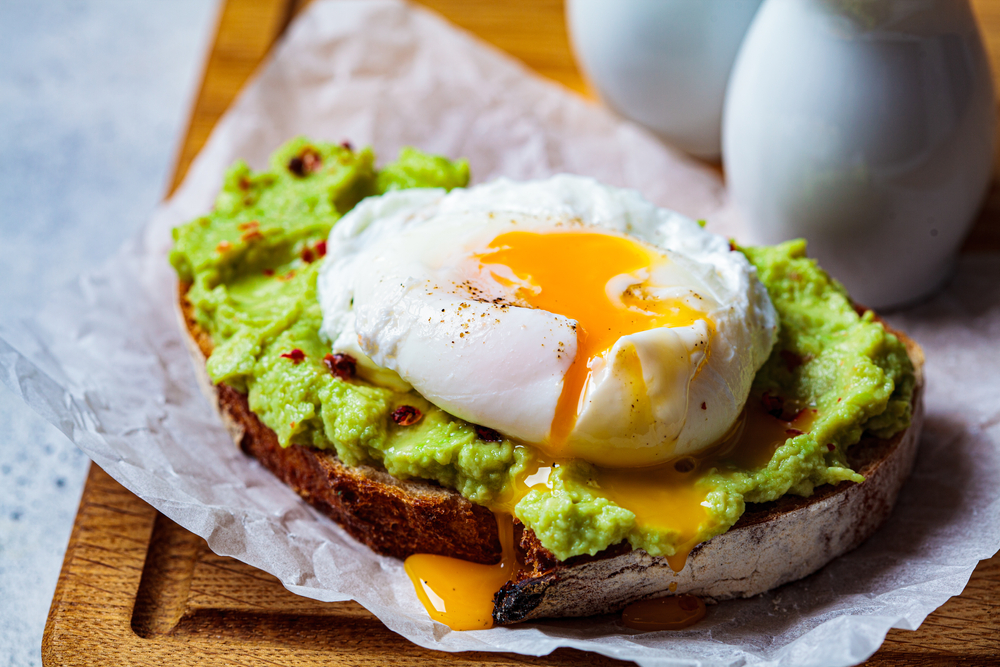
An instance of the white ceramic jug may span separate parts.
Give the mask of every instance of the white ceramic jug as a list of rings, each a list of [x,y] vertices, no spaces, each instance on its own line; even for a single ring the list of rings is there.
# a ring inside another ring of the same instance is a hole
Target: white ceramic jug
[[[726,85],[738,48],[761,0],[568,0],[566,8],[567,23],[575,54],[587,77],[607,104],[627,117],[651,129],[673,145],[700,157],[718,159],[721,149],[721,117]]]
[[[942,284],[986,191],[992,171],[996,117],[992,80],[977,26],[967,0],[766,0],[749,30],[736,61],[727,93],[723,124],[724,162],[731,194],[751,225],[752,241],[771,243],[802,236],[809,241],[809,252],[862,303],[874,307],[896,306],[918,299]]]

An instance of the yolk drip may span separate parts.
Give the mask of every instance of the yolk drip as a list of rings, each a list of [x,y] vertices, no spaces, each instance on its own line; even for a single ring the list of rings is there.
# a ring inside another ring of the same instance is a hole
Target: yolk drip
[[[609,350],[623,336],[659,327],[683,327],[706,317],[679,299],[644,299],[642,272],[669,259],[656,251],[627,238],[605,233],[570,230],[553,232],[509,232],[496,237],[478,258],[483,266],[504,265],[516,276],[516,282],[495,273],[496,280],[518,286],[518,297],[531,306],[576,320],[577,353],[566,374],[547,443],[539,443],[550,458],[524,473],[494,505],[503,552],[500,564],[480,565],[444,556],[417,554],[406,559],[405,569],[430,616],[456,630],[486,629],[492,626],[493,596],[512,576],[519,566],[514,555],[512,515],[515,505],[531,490],[552,491],[552,472],[575,456],[568,440],[575,425],[582,394],[591,375],[591,361]],[[666,560],[674,572],[681,572],[692,549],[713,529],[707,503],[708,489],[699,482],[713,469],[739,468],[754,469],[763,466],[786,440],[810,429],[817,413],[810,408],[788,417],[769,414],[758,397],[750,397],[744,411],[725,437],[704,452],[647,468],[597,468],[589,484],[593,492],[636,514],[636,526],[674,534],[675,554]],[[637,603],[625,610],[625,625],[639,629],[680,629],[704,617],[704,603],[689,595]],[[633,286],[618,295],[608,284],[623,275],[634,276]]]
[[[679,630],[689,627],[704,618],[706,611],[705,602],[697,597],[690,595],[680,595],[641,601],[631,604],[623,610],[622,619],[625,626],[634,629],[645,631],[668,630]]]
[[[509,488],[504,491],[490,506],[495,513],[513,514],[516,504],[533,489],[543,491],[552,490],[548,480],[554,466],[550,461],[546,463],[536,463],[519,476],[515,478]]]
[[[635,513],[637,527],[646,527],[676,534],[677,551],[666,559],[675,573],[682,570],[690,553],[708,529],[707,490],[697,482],[711,469],[735,466],[752,470],[765,465],[777,449],[790,438],[809,431],[817,417],[816,409],[807,408],[788,416],[777,417],[767,412],[758,396],[748,400],[741,416],[723,439],[707,452],[697,457],[683,457],[662,465],[641,469],[597,469],[591,485],[592,491]],[[492,626],[493,596],[517,571],[510,514],[519,500],[532,489],[552,490],[551,473],[561,463],[549,461],[532,467],[514,482],[512,491],[497,501],[494,506],[503,553],[500,564],[482,565],[438,555],[418,554],[406,558],[405,569],[430,617],[456,630],[486,629]],[[678,596],[636,603],[625,609],[623,621],[627,627],[643,630],[682,629],[700,620],[705,614],[703,601],[691,596]]]
[[[439,621],[453,630],[474,630],[491,628],[493,623],[493,596],[514,574],[518,565],[514,554],[513,533],[513,522],[510,516],[497,514],[496,518],[502,550],[501,562],[491,565],[484,565],[445,556],[426,554],[414,554],[405,559],[404,568],[414,586],[418,597],[432,619]]]
[[[618,469],[599,469],[595,480],[597,493],[635,514],[637,526],[656,529],[660,531],[676,533],[677,552],[667,558],[669,566],[677,573],[682,569],[691,550],[701,541],[709,516],[705,505],[707,492],[696,484],[704,465],[694,464],[689,468],[676,461],[669,464],[640,470]]]
[[[565,316],[577,322],[577,350],[575,358],[565,376],[546,448],[552,456],[568,456],[566,444],[576,421],[580,399],[590,374],[590,362],[611,348],[620,337],[659,327],[678,327],[687,326],[706,317],[678,299],[644,299],[640,290],[629,289],[622,295],[609,295],[608,283],[622,274],[632,274],[667,260],[665,256],[630,239],[605,233],[578,231],[564,231],[544,233],[518,231],[499,235],[489,245],[490,251],[479,255],[480,263],[504,265],[531,287],[518,289],[518,296],[532,307]]]
[[[817,416],[817,409],[807,408],[789,416],[788,420],[774,416],[766,411],[759,399],[750,397],[740,418],[728,437],[719,446],[719,459],[723,458],[741,468],[751,470],[759,468],[767,464],[775,452],[786,440],[799,434],[810,431]]]
[[[790,438],[810,430],[817,416],[816,409],[804,409],[786,419],[769,414],[758,397],[751,397],[730,432],[711,448],[698,456],[686,456],[661,465],[638,469],[617,469],[597,467],[593,479],[589,480],[591,491],[634,513],[637,527],[675,534],[676,553],[666,559],[675,572],[682,570],[691,551],[712,527],[707,506],[708,489],[697,483],[711,470],[737,467],[748,471],[767,465],[776,450]],[[553,488],[547,477],[560,461],[544,463],[528,471],[514,483],[512,493],[501,499],[496,508],[512,513],[518,501],[532,489],[543,491]]]
[[[676,533],[677,552],[666,560],[676,573],[683,568],[690,551],[702,541],[702,537],[711,527],[707,510],[707,490],[697,482],[713,469],[738,467],[747,470],[759,469],[768,463],[777,449],[790,438],[810,430],[817,416],[816,409],[804,409],[786,419],[767,413],[758,397],[751,397],[734,425],[722,440],[706,452],[698,456],[683,457],[667,464],[638,470],[620,469],[599,469],[594,481],[599,494],[635,513],[637,526]]]

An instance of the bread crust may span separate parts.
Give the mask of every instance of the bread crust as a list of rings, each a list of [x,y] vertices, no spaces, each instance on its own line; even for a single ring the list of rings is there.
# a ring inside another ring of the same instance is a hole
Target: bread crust
[[[888,518],[902,485],[912,469],[923,420],[923,355],[918,345],[902,333],[889,329],[905,344],[917,374],[911,425],[889,440],[866,437],[847,451],[850,465],[866,478],[865,482],[823,486],[808,498],[786,496],[775,502],[749,506],[734,528],[694,548],[681,572],[674,573],[663,557],[654,557],[623,542],[593,556],[579,556],[561,563],[539,543],[534,534],[516,523],[522,570],[495,595],[494,621],[501,625],[552,617],[584,616],[614,612],[637,600],[689,592],[712,601],[752,596],[811,574],[835,558],[860,545]],[[331,452],[297,445],[281,448],[276,435],[251,412],[246,396],[225,384],[211,385],[204,364],[212,349],[211,337],[197,324],[186,296],[188,285],[180,284],[179,312],[202,389],[212,402],[235,442],[309,502],[374,551],[402,559],[417,552],[447,555],[481,563],[498,563],[502,552],[492,512],[470,502],[456,492],[422,480],[399,480],[374,466],[346,466]]]
[[[246,395],[223,383],[213,385],[205,370],[205,363],[212,350],[211,336],[194,320],[191,304],[184,298],[189,286],[181,284],[179,310],[201,388],[216,409],[234,442],[246,453],[258,459],[262,465],[297,492],[305,500],[342,526],[350,535],[378,553],[402,559],[415,553],[446,555],[480,563],[499,562],[501,550],[495,517],[487,508],[472,503],[456,492],[424,480],[400,480],[370,465],[346,466],[333,452],[296,445],[281,447],[274,431],[263,424],[250,409]]]
[[[618,548],[619,553],[603,553],[591,559],[561,563],[536,559],[546,567],[527,572],[504,586],[495,597],[495,619],[502,624],[552,617],[585,616],[617,611],[634,601],[671,594],[693,594],[711,601],[750,597],[811,574],[835,558],[859,546],[889,517],[901,486],[912,469],[924,410],[919,407],[909,428],[890,440],[867,438],[850,449],[864,448],[868,462],[855,469],[867,478],[862,484],[847,482],[834,486],[827,485],[808,498],[786,496],[774,503],[751,506],[732,529],[694,548],[681,572],[674,573],[664,558],[650,556],[643,551]],[[526,541],[535,539],[526,533],[521,546]]]
[[[917,344],[902,333],[886,327],[904,343],[917,373],[910,426],[888,440],[867,436],[848,450],[848,463],[866,479],[862,484],[848,482],[820,487],[809,497],[785,496],[774,502],[747,506],[745,513],[731,529],[694,548],[681,571],[675,573],[664,558],[651,556],[640,550],[631,550],[627,544],[617,545],[592,557],[577,557],[561,563],[542,547],[528,530],[521,536],[521,548],[530,555],[530,566],[499,590],[495,598],[494,619],[500,625],[543,618],[581,616],[615,612],[634,601],[676,594],[693,594],[711,601],[753,596],[815,572],[835,558],[859,546],[879,528],[890,515],[902,485],[912,470],[923,422],[923,352]]]

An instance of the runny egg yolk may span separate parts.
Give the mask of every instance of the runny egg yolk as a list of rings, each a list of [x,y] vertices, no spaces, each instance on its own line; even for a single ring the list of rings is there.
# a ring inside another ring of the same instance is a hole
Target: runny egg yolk
[[[563,379],[563,385],[546,442],[534,443],[546,455],[517,479],[507,493],[490,505],[496,514],[504,556],[497,565],[466,564],[448,557],[419,554],[406,559],[406,570],[430,616],[455,630],[490,628],[494,594],[517,569],[511,517],[518,502],[533,489],[549,493],[554,487],[551,476],[556,468],[583,457],[571,438],[595,360],[609,351],[621,337],[660,327],[684,327],[709,318],[680,298],[650,298],[646,277],[658,264],[671,260],[655,249],[623,236],[569,228],[544,232],[516,231],[497,235],[476,258],[497,282],[514,291],[520,303],[566,317],[576,322],[577,352]],[[692,549],[701,541],[710,520],[707,510],[707,489],[698,483],[712,469],[729,469],[734,465],[761,467],[789,436],[809,429],[815,413],[803,411],[788,423],[762,411],[757,402],[749,404],[725,437],[698,454],[647,467],[614,468],[595,466],[589,484],[593,492],[634,513],[637,526],[674,533],[677,550],[666,560],[673,571],[681,572]],[[651,610],[639,609],[641,628],[659,629],[686,627],[703,616],[703,606],[694,600],[694,612],[676,607],[676,599]],[[644,391],[641,364],[633,346],[628,363],[640,391]]]
[[[666,559],[674,572],[682,571],[689,554],[700,540],[698,536],[707,515],[705,508],[707,493],[697,481],[710,470],[753,469],[765,465],[787,439],[810,430],[817,416],[816,409],[804,409],[788,419],[764,411],[758,396],[747,402],[743,412],[728,434],[709,451],[697,457],[685,457],[664,465],[636,470],[597,469],[592,483],[599,494],[632,511],[636,516],[637,525],[670,530],[677,534],[677,552]],[[456,630],[482,629],[492,626],[493,595],[518,569],[512,532],[512,515],[515,505],[532,489],[551,490],[550,474],[558,462],[550,462],[534,467],[517,480],[510,495],[494,504],[503,556],[495,566],[465,563],[449,557],[423,554],[411,556],[406,560],[406,571],[430,616]],[[678,622],[678,611],[665,602],[662,609],[639,609],[645,619],[643,629],[678,629],[698,620],[700,614],[682,615],[688,622]]]
[[[637,278],[623,292],[611,288],[609,283],[621,276],[636,276],[669,259],[655,250],[626,237],[589,231],[555,230],[547,232],[514,231],[498,235],[477,258],[485,266],[505,265],[516,277],[516,282],[497,271],[491,271],[494,279],[509,287],[515,286],[518,298],[529,305],[576,321],[577,353],[566,373],[547,442],[538,444],[552,457],[566,457],[574,454],[570,436],[576,423],[581,399],[590,376],[593,361],[606,352],[623,336],[661,327],[684,327],[706,317],[680,299],[657,299],[644,296],[644,283]],[[635,372],[639,392],[643,387],[641,368],[636,357]]]
[[[509,516],[498,514],[496,518],[502,553],[500,562],[493,565],[474,563],[442,555],[416,554],[406,558],[404,569],[414,586],[418,598],[433,619],[442,622],[454,630],[474,630],[491,628],[493,624],[493,596],[515,574],[519,567],[515,554],[513,530],[513,522]]]

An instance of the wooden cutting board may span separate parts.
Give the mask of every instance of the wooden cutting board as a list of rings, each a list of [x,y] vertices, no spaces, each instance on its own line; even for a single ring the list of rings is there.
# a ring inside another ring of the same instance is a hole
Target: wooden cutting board
[[[89,665],[362,665],[515,665],[532,664],[583,667],[624,663],[566,648],[542,658],[483,653],[446,654],[419,648],[386,629],[376,618],[355,603],[322,603],[290,594],[272,576],[230,558],[214,555],[202,539],[184,530],[118,484],[96,466],[91,467],[46,625],[42,649],[43,665]],[[221,10],[215,41],[176,167],[174,185],[178,184],[214,125],[304,2],[293,0],[227,0]],[[1000,554],[980,564],[963,594],[931,614],[917,632],[892,630],[880,650],[867,665],[1000,664]],[[560,0],[426,0],[427,4],[458,24],[515,55],[537,71],[585,94],[590,94],[571,57]],[[964,251],[1000,251],[1000,186],[996,183]],[[974,3],[984,29],[996,72],[1000,72],[1000,1],[980,0]]]

